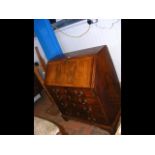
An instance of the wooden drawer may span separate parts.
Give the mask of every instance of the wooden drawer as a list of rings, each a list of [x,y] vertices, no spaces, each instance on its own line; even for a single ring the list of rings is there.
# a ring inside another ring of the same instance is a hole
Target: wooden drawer
[[[95,94],[93,90],[92,89],[82,88],[68,88],[68,93],[74,96],[81,97],[87,97],[94,98],[95,96]]]

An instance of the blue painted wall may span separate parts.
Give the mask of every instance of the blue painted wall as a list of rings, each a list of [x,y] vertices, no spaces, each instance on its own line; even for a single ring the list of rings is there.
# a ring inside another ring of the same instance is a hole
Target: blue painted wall
[[[38,38],[47,58],[49,60],[53,59],[54,57],[58,57],[64,54],[63,53],[63,52],[60,46],[56,37],[53,29],[49,21],[50,20],[44,19],[35,19],[34,22],[34,29],[35,33]]]

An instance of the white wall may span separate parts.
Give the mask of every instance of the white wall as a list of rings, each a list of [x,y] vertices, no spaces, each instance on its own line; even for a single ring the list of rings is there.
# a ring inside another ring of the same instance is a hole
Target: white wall
[[[57,30],[55,32],[58,40],[62,48],[64,53],[75,51],[82,49],[98,46],[103,45],[107,45],[113,61],[120,83],[121,81],[121,21],[115,20],[99,20],[97,28],[96,24],[91,25],[91,27],[88,33],[82,37],[80,38],[71,38],[67,36],[64,35],[64,34]],[[59,29],[62,31],[68,34],[73,35],[78,35],[82,33],[88,29],[88,25],[85,20],[81,22],[67,27],[66,27]],[[39,43],[38,39],[36,39],[34,44],[39,44]],[[114,26],[110,29],[112,23],[118,21],[118,22],[112,25]],[[103,29],[101,27],[107,27]],[[40,47],[41,51],[43,50]]]

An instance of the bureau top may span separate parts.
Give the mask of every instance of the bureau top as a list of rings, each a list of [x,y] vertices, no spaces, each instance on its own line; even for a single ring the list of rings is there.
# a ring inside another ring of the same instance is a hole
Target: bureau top
[[[80,50],[73,52],[65,53],[61,56],[58,56],[48,62],[49,63],[55,61],[57,61],[58,59],[58,61],[62,59],[65,59],[70,58],[68,59],[73,58],[75,58],[83,56],[87,56],[96,54],[101,51],[102,48],[106,47],[106,45],[101,45],[103,46],[99,46],[85,49]]]

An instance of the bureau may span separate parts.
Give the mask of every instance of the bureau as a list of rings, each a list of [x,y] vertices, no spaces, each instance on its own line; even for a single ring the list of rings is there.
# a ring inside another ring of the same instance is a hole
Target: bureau
[[[121,90],[118,78],[111,58],[107,46],[100,46],[97,47],[86,49],[75,52],[67,53],[48,62],[46,73],[45,84],[49,92],[53,98],[58,107],[62,114],[62,116],[65,120],[72,119],[85,122],[86,123],[90,123],[106,130],[111,134],[115,133],[117,129],[120,116],[121,108],[120,109],[121,101]]]

